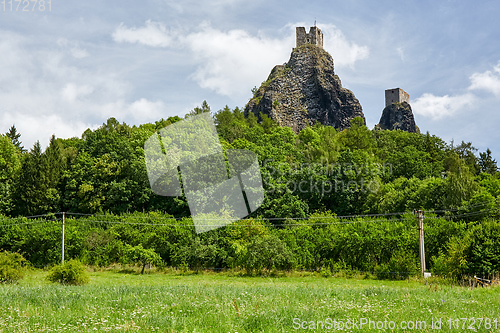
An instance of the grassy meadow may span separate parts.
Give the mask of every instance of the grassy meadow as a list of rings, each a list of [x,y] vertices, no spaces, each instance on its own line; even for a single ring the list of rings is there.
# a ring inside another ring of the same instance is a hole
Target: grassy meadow
[[[82,332],[106,331],[121,332],[323,332],[340,331],[340,322],[335,326],[330,327],[328,318],[346,323],[349,318],[358,324],[343,330],[354,332],[385,331],[412,331],[425,332],[448,331],[460,332],[464,331],[493,332],[500,331],[500,287],[473,288],[454,286],[430,279],[426,281],[415,279],[399,281],[386,281],[358,278],[322,277],[315,273],[294,273],[278,277],[249,277],[231,273],[183,274],[179,271],[159,272],[141,275],[133,270],[109,270],[90,272],[90,283],[84,286],[65,286],[49,283],[45,279],[47,272],[43,270],[31,270],[17,285],[0,285],[0,332]],[[427,325],[404,330],[400,327],[402,321],[425,321]],[[370,328],[368,322],[360,328],[363,319],[374,321]],[[431,325],[441,318],[441,329]],[[397,326],[393,329],[389,328],[391,320]],[[465,324],[461,318],[468,318]],[[387,327],[379,329],[383,323]]]

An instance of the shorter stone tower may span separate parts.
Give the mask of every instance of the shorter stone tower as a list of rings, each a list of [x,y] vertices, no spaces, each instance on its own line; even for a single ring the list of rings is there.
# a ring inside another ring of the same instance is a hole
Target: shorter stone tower
[[[298,47],[305,44],[310,44],[315,45],[321,48],[323,48],[323,34],[321,30],[315,26],[311,27],[309,33],[306,33],[306,31],[304,27],[296,27],[296,47]]]
[[[399,88],[393,88],[395,89],[391,89],[385,90],[385,107],[389,106],[394,103],[400,103],[405,102],[409,103],[410,102],[410,98],[408,93],[407,93],[403,90]]]
[[[409,103],[410,98],[408,93],[399,88],[385,90],[385,95],[386,105],[382,113],[379,123],[376,127],[383,130],[400,130],[415,133],[421,133],[417,125],[416,125],[411,107]]]

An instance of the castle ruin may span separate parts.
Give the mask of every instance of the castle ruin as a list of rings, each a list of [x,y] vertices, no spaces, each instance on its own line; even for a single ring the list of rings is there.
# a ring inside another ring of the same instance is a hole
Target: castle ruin
[[[310,44],[315,45],[321,48],[323,48],[323,34],[321,30],[315,26],[311,27],[309,33],[306,33],[305,27],[296,27],[296,47],[300,47],[302,45],[306,44]]]
[[[391,89],[385,90],[385,107],[389,106],[394,103],[400,103],[405,102],[409,103],[410,101],[410,97],[408,93],[403,90],[399,88],[393,88],[395,89]]]

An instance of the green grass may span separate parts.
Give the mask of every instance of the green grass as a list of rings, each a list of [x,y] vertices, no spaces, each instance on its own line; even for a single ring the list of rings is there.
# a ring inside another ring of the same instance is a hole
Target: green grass
[[[209,273],[197,275],[165,274],[160,273],[140,275],[115,271],[99,271],[91,273],[90,284],[83,286],[62,286],[44,281],[47,272],[40,270],[30,271],[17,285],[0,285],[0,329],[4,332],[19,332],[38,331],[57,332],[70,331],[181,332],[330,332],[337,330],[294,329],[294,317],[309,324],[329,318],[340,320],[367,318],[376,321],[426,320],[429,326],[433,319],[442,318],[442,331],[448,331],[448,319],[479,317],[492,319],[500,317],[500,288],[479,288],[473,289],[448,285],[426,284],[419,280],[383,281],[364,279],[325,278],[315,275],[272,278],[233,276],[228,273]],[[478,329],[479,332],[498,331],[492,323],[492,330]],[[461,330],[462,322],[459,329],[451,330],[457,332],[472,330]],[[425,330],[411,330],[435,332],[429,327]],[[365,328],[356,331],[363,332],[370,331]]]

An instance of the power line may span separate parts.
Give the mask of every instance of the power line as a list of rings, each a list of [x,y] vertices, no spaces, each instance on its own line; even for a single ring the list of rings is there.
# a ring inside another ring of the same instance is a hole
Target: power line
[[[193,224],[155,223],[138,222],[116,221],[93,220],[86,219],[79,221],[97,223],[120,224],[134,225],[153,226],[191,227],[201,226],[220,227],[228,226],[237,227],[249,227],[257,225],[255,224],[240,224],[236,223],[224,224],[199,224],[197,225]],[[343,216],[326,216],[310,217],[288,218],[273,218],[251,219],[242,219],[237,221],[252,221],[269,220],[273,221],[280,220],[287,221],[323,219],[351,219],[367,217],[373,217],[392,216],[408,214],[411,213],[388,213],[384,214],[347,215]],[[414,218],[407,218],[403,219],[387,219],[383,220],[377,219],[354,221],[323,222],[309,223],[297,223],[281,225],[279,226],[311,226],[332,225],[362,223],[383,222],[404,221],[411,220]],[[175,220],[180,221],[180,218],[168,217],[155,217],[147,216],[143,217],[137,216],[120,216],[77,213],[65,213],[67,215],[94,217],[102,217],[118,219],[126,219],[130,218],[137,219],[146,219]],[[1,226],[8,226],[28,224],[42,223],[61,220],[61,218],[48,221],[24,222],[0,225]],[[198,219],[196,220],[211,221],[218,221],[231,220],[229,219]],[[63,213],[56,213],[52,215],[58,215]],[[50,214],[46,214],[41,216],[46,216]]]
[[[397,212],[395,213],[369,214],[359,215],[330,216],[317,216],[301,217],[287,218],[289,217],[281,218],[262,218],[270,221],[291,220],[299,220],[322,219],[329,219],[333,218],[340,219],[359,218],[364,217],[371,217],[394,216],[398,215],[413,214],[410,212]],[[145,219],[157,219],[172,220],[174,219],[178,221],[186,219],[192,218],[192,216],[188,217],[164,217],[142,216],[117,216],[113,215],[93,214],[76,213],[66,212],[65,215],[88,216],[95,217],[118,218]],[[207,219],[197,218],[197,220],[218,221],[229,220],[233,220],[235,219],[223,218],[215,218]],[[237,221],[251,221],[256,220],[253,218],[248,218],[244,219],[240,219]]]
[[[59,212],[57,213],[50,213],[38,215],[28,216],[22,216],[11,218],[4,218],[0,219],[0,223],[2,221],[9,221],[23,219],[33,219],[50,216],[60,215],[63,213],[59,213]]]
[[[456,208],[444,209],[440,210],[426,211],[424,210],[425,213],[439,213],[450,212],[468,209],[478,207],[487,205],[492,203],[492,201],[485,201],[483,202],[478,203],[471,205],[463,206]]]
[[[460,217],[464,217],[477,215],[481,215],[488,212],[495,210],[493,209],[485,209],[487,210],[482,210],[474,212],[460,214],[456,215],[440,216],[430,217],[426,217],[426,219],[450,219]]]
[[[104,223],[115,224],[139,225],[158,226],[188,227],[200,226],[201,227],[205,226],[208,227],[247,227],[258,226],[255,224],[239,224],[235,223],[218,225],[214,224],[176,224],[154,223],[142,223],[119,221],[112,221],[90,220],[84,220],[84,222]],[[349,224],[360,223],[383,222],[397,222],[401,221],[414,220],[414,218],[407,218],[403,219],[394,219],[376,220],[378,219],[359,221],[349,221],[335,222],[313,223],[300,223],[278,225],[281,227],[292,226],[311,226],[330,225]],[[238,220],[241,221],[260,221],[257,219],[253,220]],[[330,218],[335,219],[335,216]],[[212,219],[215,221],[217,219]]]
[[[258,221],[262,220],[269,221],[291,221],[331,219],[337,220],[367,218],[373,218],[375,219],[357,221],[355,220],[347,221],[325,222],[284,224],[279,226],[311,226],[334,225],[359,223],[390,222],[414,220],[412,218],[376,219],[377,217],[394,216],[402,216],[412,214],[411,212],[397,212],[395,213],[369,214],[355,215],[331,216],[317,216],[286,218],[252,218],[242,219],[235,221]],[[255,224],[240,224],[236,223],[226,224],[197,224],[154,223],[140,222],[114,221],[110,221],[91,219],[83,219],[84,222],[137,225],[152,226],[192,227],[199,226],[221,227],[228,226],[233,226],[246,227],[255,226]],[[186,219],[190,219],[193,217],[182,217],[140,216],[121,216],[98,214],[92,214],[68,212],[63,214],[72,216],[91,217],[101,217],[113,219],[135,219],[142,220],[146,219],[153,220],[172,220],[181,221]],[[479,215],[490,212],[493,208],[483,209],[479,211],[447,216],[426,216],[427,219],[446,219]],[[423,211],[430,214],[434,213],[451,212],[478,207],[491,203],[491,201],[487,201],[480,203],[456,208],[430,211]],[[31,219],[49,216],[63,215],[62,212],[4,219],[0,220],[0,222],[17,220],[22,219]],[[55,219],[29,222],[23,222],[7,224],[0,224],[0,227],[35,224],[58,221],[62,218]],[[214,218],[210,219],[196,219],[199,221],[233,221],[233,219],[221,218]]]
[[[0,228],[3,227],[13,226],[22,225],[27,225],[36,224],[52,222],[56,221],[60,221],[62,219],[53,219],[51,220],[36,221],[30,222],[22,222],[18,223],[4,224],[0,224]]]

